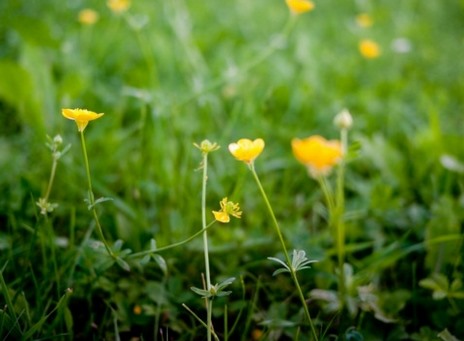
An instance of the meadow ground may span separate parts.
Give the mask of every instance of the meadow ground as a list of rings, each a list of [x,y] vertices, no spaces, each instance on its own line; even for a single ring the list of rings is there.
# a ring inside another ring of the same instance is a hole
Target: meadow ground
[[[0,2],[0,322],[0,340],[446,340],[464,339],[463,235],[464,205],[464,0],[436,1],[352,1],[316,0],[312,9],[306,0],[164,1],[114,1],[4,0]],[[61,111],[80,107],[90,111]]]

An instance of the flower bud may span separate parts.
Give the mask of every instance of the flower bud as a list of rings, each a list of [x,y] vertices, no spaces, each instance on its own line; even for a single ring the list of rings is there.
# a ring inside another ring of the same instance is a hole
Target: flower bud
[[[335,116],[334,120],[334,124],[337,128],[342,129],[347,129],[347,130],[351,128],[353,124],[353,119],[350,113],[347,109],[343,109],[340,113]]]

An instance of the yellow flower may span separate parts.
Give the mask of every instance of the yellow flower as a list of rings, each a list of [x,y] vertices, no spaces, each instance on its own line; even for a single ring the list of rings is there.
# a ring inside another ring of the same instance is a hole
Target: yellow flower
[[[107,5],[113,12],[117,13],[121,13],[127,10],[130,6],[130,0],[109,0],[107,1]]]
[[[78,20],[81,24],[86,25],[91,25],[95,24],[98,20],[99,18],[99,14],[95,10],[89,9],[84,9],[80,11],[78,15]]]
[[[83,132],[87,125],[89,121],[97,119],[104,115],[105,114],[101,113],[98,114],[94,112],[86,110],[87,109],[62,109],[62,114],[64,117],[75,121],[78,127],[78,132]]]
[[[221,200],[220,204],[221,210],[219,211],[212,211],[213,214],[216,220],[223,223],[228,223],[230,220],[230,215],[231,215],[237,218],[241,218],[242,211],[241,213],[240,209],[239,204],[228,201],[227,197]]]
[[[311,136],[305,139],[298,139],[296,138],[292,140],[292,149],[296,159],[307,167],[310,175],[313,177],[324,176],[328,174],[334,165],[336,165],[341,158],[343,154],[341,143],[336,140],[329,141],[322,137],[317,135]]]
[[[141,306],[137,304],[137,306],[136,304],[133,308],[133,313],[136,315],[140,315],[142,312],[142,308]]]
[[[286,0],[287,5],[292,13],[295,14],[301,14],[313,10],[315,6],[313,2],[308,0]]]
[[[356,16],[356,22],[359,27],[366,28],[372,26],[373,22],[373,21],[369,14],[365,13],[362,13]]]
[[[249,139],[241,139],[234,143],[229,144],[228,148],[230,152],[237,160],[242,161],[250,165],[261,153],[265,147],[265,143],[263,139],[259,138],[253,141]]]
[[[368,39],[363,39],[359,44],[359,50],[362,55],[366,58],[370,59],[377,58],[380,54],[380,49],[377,43],[373,41]]]

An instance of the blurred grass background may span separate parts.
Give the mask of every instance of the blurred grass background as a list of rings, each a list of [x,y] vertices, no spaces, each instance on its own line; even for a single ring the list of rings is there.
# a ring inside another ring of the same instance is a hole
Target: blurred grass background
[[[25,292],[32,310],[36,309],[39,317],[59,297],[54,288],[74,287],[70,311],[74,318],[74,337],[112,335],[114,315],[121,329],[138,336],[152,324],[154,316],[160,316],[166,326],[186,339],[200,339],[203,332],[179,305],[184,302],[201,307],[187,288],[201,285],[202,257],[200,240],[164,254],[171,274],[164,278],[156,264],[141,266],[127,275],[114,268],[99,272],[90,254],[83,258],[83,241],[93,222],[83,201],[86,191],[84,167],[75,125],[61,116],[61,107],[83,107],[106,115],[86,128],[87,145],[96,195],[115,199],[98,207],[107,238],[113,242],[119,239],[134,252],[148,249],[152,237],[161,246],[184,239],[200,229],[200,153],[192,145],[206,138],[223,146],[211,156],[207,205],[212,211],[225,196],[242,205],[243,219],[217,228],[211,234],[214,273],[219,277],[245,275],[248,300],[261,284],[266,294],[253,309],[247,306],[255,326],[274,313],[294,314],[297,308],[279,306],[292,289],[284,278],[269,279],[273,270],[266,257],[275,255],[279,248],[263,204],[246,167],[236,162],[227,152],[227,144],[242,137],[262,137],[267,145],[256,165],[291,248],[303,249],[321,262],[302,275],[307,290],[333,286],[332,250],[321,191],[291,155],[290,139],[315,134],[337,139],[332,117],[346,107],[355,118],[350,140],[360,146],[358,157],[349,164],[347,177],[348,245],[369,242],[369,248],[350,254],[348,260],[361,275],[359,285],[374,282],[384,293],[408,292],[392,310],[400,316],[379,339],[394,339],[399,331],[409,336],[447,328],[464,337],[464,330],[455,323],[464,310],[449,312],[445,302],[432,300],[430,291],[418,288],[418,281],[435,273],[462,280],[462,242],[454,240],[447,244],[429,245],[422,242],[441,236],[462,234],[463,190],[464,6],[463,0],[437,1],[317,1],[315,11],[299,16],[289,36],[281,34],[290,17],[284,1],[146,1],[133,1],[127,13],[115,14],[101,1],[5,0],[0,3],[0,236],[1,262],[7,285],[17,293]],[[60,204],[47,221],[64,244],[58,248],[61,284],[47,277],[51,272],[35,248],[42,223],[35,203],[46,189],[52,159],[45,146],[46,136],[60,134],[71,149],[60,161],[50,200]],[[380,45],[381,56],[366,60],[357,49],[361,39],[372,39]],[[376,331],[376,320],[358,318],[352,321],[368,340]],[[83,25],[78,20],[78,12],[92,7],[100,16],[94,25]],[[241,299],[238,282],[231,300],[231,315],[248,302]],[[355,16],[365,12],[373,19],[372,27],[359,27]],[[281,334],[265,334],[269,339],[291,337],[277,327]],[[135,316],[131,308],[144,304],[144,314]],[[60,328],[59,322],[41,331],[44,335]],[[252,328],[248,326],[241,338],[249,339]]]

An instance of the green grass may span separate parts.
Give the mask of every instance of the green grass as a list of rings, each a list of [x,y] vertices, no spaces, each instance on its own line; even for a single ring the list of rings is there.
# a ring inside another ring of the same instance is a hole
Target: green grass
[[[61,108],[83,107],[106,115],[90,123],[85,132],[95,196],[114,199],[96,206],[106,238],[112,246],[117,242],[133,253],[149,250],[153,238],[159,248],[186,239],[201,229],[201,153],[192,145],[208,138],[222,146],[209,157],[206,211],[217,210],[223,196],[241,204],[243,217],[226,225],[214,224],[208,233],[213,284],[235,276],[230,297],[214,299],[213,324],[221,340],[252,340],[260,329],[263,340],[309,340],[312,335],[289,275],[271,276],[276,267],[267,257],[283,257],[273,224],[250,171],[227,152],[227,145],[243,137],[264,139],[267,147],[254,163],[290,249],[301,249],[319,262],[298,274],[305,297],[333,297],[337,289],[337,252],[331,237],[323,193],[292,155],[290,139],[315,134],[339,138],[332,118],[347,107],[355,119],[349,142],[358,153],[347,163],[345,183],[346,260],[352,271],[347,284],[350,311],[332,311],[329,303],[309,298],[308,305],[321,341],[334,334],[340,340],[447,340],[445,329],[459,339],[464,338],[463,320],[463,150],[464,73],[463,50],[464,2],[459,0],[427,2],[417,0],[357,2],[317,1],[315,10],[298,16],[287,37],[283,34],[290,17],[284,1],[135,1],[127,13],[117,16],[103,2],[0,1],[0,270],[0,338],[107,340],[138,338],[145,340],[205,340],[206,330],[181,304],[185,304],[206,322],[204,302],[190,290],[190,286],[202,287],[203,251],[201,237],[162,253],[168,272],[163,272],[160,258],[129,260],[131,272],[119,268],[100,246],[91,211],[86,208],[87,183],[79,137],[74,123],[61,117]],[[60,205],[45,218],[35,203],[47,190],[52,160],[45,137],[59,134],[70,148],[59,160],[49,201]],[[381,57],[369,60],[359,55],[358,42],[367,37],[381,46]],[[94,26],[83,26],[76,20],[79,10],[89,7],[99,11],[100,19]],[[356,26],[355,16],[366,11],[375,23],[367,29]],[[407,53],[396,53],[391,44],[404,37],[411,47]],[[455,163],[441,162],[447,154]]]

